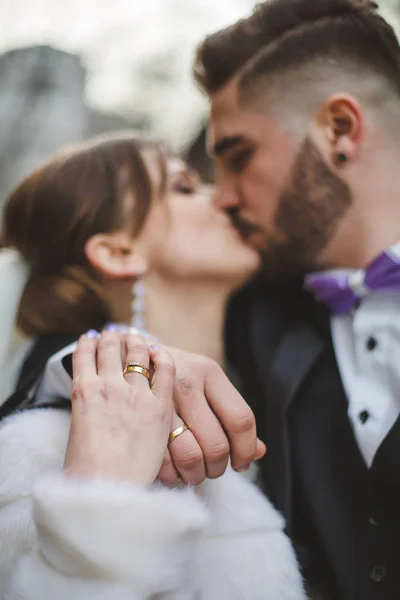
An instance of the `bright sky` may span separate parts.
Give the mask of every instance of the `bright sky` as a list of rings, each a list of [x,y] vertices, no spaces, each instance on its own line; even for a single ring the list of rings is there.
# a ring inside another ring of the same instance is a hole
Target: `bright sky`
[[[0,0],[0,53],[11,48],[45,43],[67,51],[81,55],[89,71],[87,98],[90,104],[97,108],[127,115],[145,103],[151,116],[160,114],[160,94],[169,110],[176,111],[183,119],[189,110],[194,114],[204,113],[204,102],[191,82],[190,70],[194,49],[197,43],[205,34],[228,24],[249,13],[256,2],[250,0]],[[144,92],[142,88],[143,75],[145,71],[153,75],[146,83],[148,90]],[[150,88],[156,85],[159,93],[155,95]]]

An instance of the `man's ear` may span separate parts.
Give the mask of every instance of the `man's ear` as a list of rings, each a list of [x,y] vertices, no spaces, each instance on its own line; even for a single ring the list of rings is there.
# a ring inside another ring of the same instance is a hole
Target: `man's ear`
[[[342,167],[353,160],[358,154],[361,139],[362,139],[364,127],[364,112],[358,101],[352,95],[343,93],[331,96],[323,105],[318,113],[317,122],[319,136],[330,162],[338,168]]]
[[[135,250],[135,243],[127,233],[119,231],[111,233],[97,234],[91,237],[85,244],[85,254],[88,261],[94,269],[106,277],[112,279],[134,279],[144,274],[147,269],[147,263],[144,257],[140,253]]]

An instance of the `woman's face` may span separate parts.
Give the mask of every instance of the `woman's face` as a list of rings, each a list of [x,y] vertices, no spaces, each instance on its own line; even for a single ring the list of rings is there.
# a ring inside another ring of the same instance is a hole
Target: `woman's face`
[[[254,250],[244,243],[226,214],[214,206],[213,201],[214,187],[202,184],[196,173],[188,168],[183,162],[177,159],[170,159],[167,166],[167,190],[165,198],[155,205],[150,212],[145,229],[154,236],[156,228],[165,227],[165,235],[152,253],[151,267],[168,279],[175,280],[179,279],[213,281],[225,284],[233,289],[243,284],[258,270],[260,263],[258,255]]]

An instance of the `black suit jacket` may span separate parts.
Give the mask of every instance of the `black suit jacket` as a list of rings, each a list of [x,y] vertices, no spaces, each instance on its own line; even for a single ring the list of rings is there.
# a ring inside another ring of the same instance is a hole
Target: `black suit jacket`
[[[389,599],[400,596],[400,579],[397,574],[400,563],[400,521],[396,504],[400,507],[400,419],[378,452],[372,468],[368,470],[359,451],[347,414],[348,406],[335,359],[330,332],[329,316],[325,308],[317,304],[301,284],[270,288],[259,280],[233,299],[228,316],[226,338],[229,357],[242,379],[244,396],[255,412],[259,437],[267,444],[268,452],[260,463],[262,480],[266,492],[286,520],[288,532],[297,547],[305,575],[318,598],[345,600]],[[375,517],[384,508],[387,522],[379,527],[370,526]],[[383,560],[385,574],[380,583],[376,582]]]

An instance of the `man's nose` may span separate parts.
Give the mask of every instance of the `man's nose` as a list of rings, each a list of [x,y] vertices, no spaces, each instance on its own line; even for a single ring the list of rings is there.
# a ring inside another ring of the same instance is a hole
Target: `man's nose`
[[[217,208],[221,210],[227,211],[228,209],[237,208],[239,205],[239,200],[238,196],[233,187],[222,184],[219,184],[215,190],[214,199],[214,203]]]

